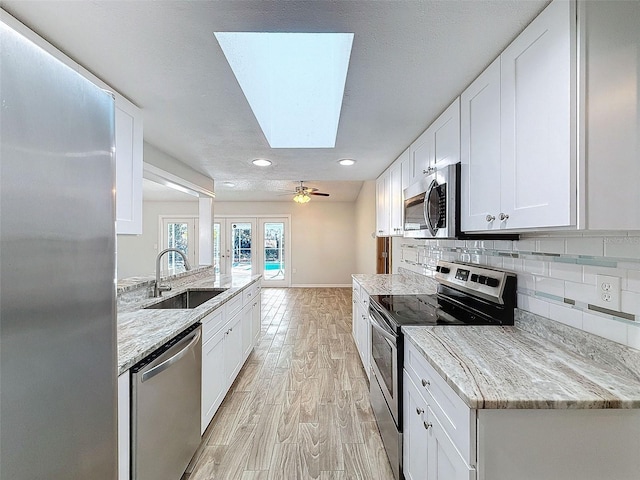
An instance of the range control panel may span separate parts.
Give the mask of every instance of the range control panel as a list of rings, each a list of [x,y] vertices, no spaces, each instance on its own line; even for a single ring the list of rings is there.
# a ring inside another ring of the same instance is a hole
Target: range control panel
[[[493,302],[503,304],[502,296],[507,279],[511,277],[515,278],[515,274],[483,266],[460,263],[449,262],[440,260],[436,268],[436,273],[435,277],[437,281],[452,288],[456,288],[476,296],[484,298]]]

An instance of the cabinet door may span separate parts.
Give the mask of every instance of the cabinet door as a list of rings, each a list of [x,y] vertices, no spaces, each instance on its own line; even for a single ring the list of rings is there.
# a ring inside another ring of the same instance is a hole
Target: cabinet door
[[[440,115],[428,129],[431,133],[432,141],[432,158],[429,166],[437,169],[452,164],[457,164],[460,160],[460,99],[456,98],[454,102]]]
[[[228,384],[224,369],[219,367],[225,363],[224,344],[227,335],[226,331],[229,327],[224,327],[221,330],[202,345],[202,352],[201,405],[201,434],[206,429],[218,408],[223,400],[228,388]]]
[[[388,236],[390,227],[389,195],[390,183],[390,173],[388,169],[376,180],[376,214],[377,236]]]
[[[367,310],[362,307],[362,304],[359,309],[360,318],[359,320],[360,324],[358,328],[359,346],[360,354],[363,366],[369,378],[370,364],[370,353],[371,349],[370,328]]]
[[[352,297],[352,334],[358,350],[360,349],[358,344],[359,338],[358,334],[360,322],[359,320],[360,316],[360,302],[359,295],[354,291]]]
[[[242,361],[244,362],[249,355],[253,347],[252,316],[252,311],[253,307],[252,303],[248,303],[248,304],[244,306],[241,312],[242,349]]]
[[[240,313],[227,323],[227,327],[223,327],[226,336],[224,350],[224,370],[226,377],[226,382],[227,388],[232,384],[240,370],[243,362],[242,337],[242,314]]]
[[[517,38],[501,55],[501,157],[502,165],[501,188],[501,210],[504,228],[516,228],[566,226],[575,221],[575,187],[575,152],[571,140],[575,126],[574,103],[572,85],[575,81],[572,65],[576,54],[571,52],[575,46],[575,2],[557,1],[551,3]]]
[[[500,210],[500,174],[501,168],[500,147],[500,58],[498,58],[461,94],[461,231],[490,230],[499,226],[499,221],[490,219],[498,217]]]
[[[390,224],[390,234],[394,236],[402,236],[403,232],[403,223],[404,209],[402,185],[403,169],[407,165],[405,159],[408,158],[408,149],[394,162],[390,168]]]
[[[425,424],[428,430],[427,453],[428,480],[475,480],[475,469],[468,466],[442,427],[430,408],[427,406],[428,417]]]
[[[261,330],[261,297],[260,288],[258,288],[256,292],[257,292],[252,305],[252,324],[253,346],[257,345],[260,336]]]
[[[115,112],[115,132],[116,186],[116,234],[142,234],[142,184],[143,162],[143,136],[141,111],[133,105],[117,97]]]
[[[403,451],[403,472],[406,480],[424,480],[427,476],[427,464],[428,458],[427,453],[429,436],[427,428],[425,427],[426,413],[426,403],[420,394],[407,373],[403,372]]]
[[[409,147],[410,156],[409,161],[409,172],[410,184],[416,183],[418,181],[424,176],[427,169],[432,165],[434,152],[433,133],[429,128],[419,136]]]

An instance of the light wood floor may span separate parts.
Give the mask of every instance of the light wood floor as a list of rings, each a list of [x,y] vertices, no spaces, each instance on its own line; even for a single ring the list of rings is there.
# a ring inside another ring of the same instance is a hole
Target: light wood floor
[[[235,479],[241,480],[260,479],[307,479],[336,480],[341,479],[392,480],[393,476],[375,422],[368,397],[368,383],[351,334],[351,288],[324,288],[284,289],[262,288],[262,336],[206,432],[195,466],[189,468],[182,480]]]

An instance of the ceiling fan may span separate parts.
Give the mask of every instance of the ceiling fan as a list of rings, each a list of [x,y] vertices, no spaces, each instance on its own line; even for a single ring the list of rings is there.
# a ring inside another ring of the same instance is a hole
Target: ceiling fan
[[[310,201],[312,195],[328,197],[331,194],[327,193],[318,192],[317,188],[305,186],[304,181],[300,181],[298,186],[295,187],[295,190],[287,193],[284,195],[294,195],[293,200],[298,203],[306,203]]]

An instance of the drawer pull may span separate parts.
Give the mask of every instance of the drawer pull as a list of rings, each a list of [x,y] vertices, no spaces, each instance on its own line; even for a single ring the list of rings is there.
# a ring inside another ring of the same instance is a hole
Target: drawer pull
[[[426,388],[426,387],[430,386],[430,381],[423,379],[421,380],[422,386]]]
[[[432,423],[423,422],[424,428],[428,430],[428,429],[432,427]]]
[[[423,409],[419,407],[416,408],[416,414],[418,415],[422,415],[420,414],[424,413],[424,409]]]

